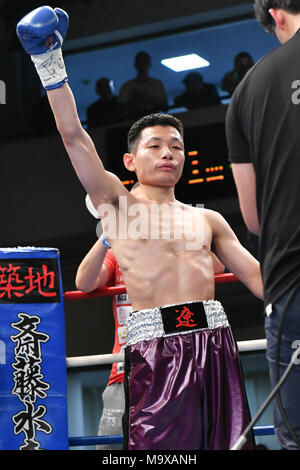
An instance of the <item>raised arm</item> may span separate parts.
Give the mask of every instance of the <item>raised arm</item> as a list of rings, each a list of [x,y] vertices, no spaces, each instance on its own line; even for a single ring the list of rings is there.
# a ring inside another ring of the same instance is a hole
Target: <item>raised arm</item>
[[[48,99],[56,121],[57,127],[77,175],[91,199],[96,208],[102,202],[115,204],[121,194],[128,194],[126,190],[119,179],[111,173],[106,171],[98,155],[94,145],[89,135],[82,127],[78,115],[74,98],[67,81],[68,79],[63,59],[61,47],[68,28],[68,14],[59,8],[53,9],[47,5],[34,10],[21,19],[17,26],[17,34],[26,52],[30,54],[43,85],[47,91]]]
[[[95,207],[104,202],[114,204],[121,194],[128,194],[126,190],[119,179],[113,174],[105,170],[97,152],[93,142],[89,135],[83,128],[79,120],[74,97],[72,92],[68,84],[64,83],[61,87],[51,90],[47,90],[48,99],[55,118],[57,127],[73,166],[79,179],[90,197]]]
[[[263,287],[261,275],[260,264],[241,244],[231,228],[224,218],[219,213],[212,211],[207,211],[207,216],[212,229],[214,246],[216,254],[229,271],[236,275],[240,280],[243,283],[259,298],[263,299]]]

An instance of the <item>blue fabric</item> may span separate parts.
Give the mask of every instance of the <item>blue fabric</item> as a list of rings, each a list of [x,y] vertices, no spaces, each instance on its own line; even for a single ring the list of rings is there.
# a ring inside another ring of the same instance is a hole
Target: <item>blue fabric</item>
[[[64,450],[68,449],[66,382],[65,323],[62,285],[58,252],[54,249],[27,247],[29,248],[0,249],[0,418],[0,450]]]

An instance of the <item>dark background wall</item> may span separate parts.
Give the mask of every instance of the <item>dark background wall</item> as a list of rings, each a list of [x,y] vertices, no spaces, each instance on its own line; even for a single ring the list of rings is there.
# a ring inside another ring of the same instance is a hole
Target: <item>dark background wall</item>
[[[28,58],[21,50],[16,40],[14,30],[16,22],[26,13],[43,2],[25,2],[13,6],[11,2],[0,0],[0,45],[1,63],[7,65],[0,70],[0,78],[7,84],[7,103],[0,106],[0,119],[1,125],[0,156],[1,246],[52,246],[60,249],[64,291],[75,289],[74,281],[77,268],[82,258],[96,240],[96,220],[87,212],[84,201],[85,193],[74,172],[60,138],[57,134],[32,136],[28,131],[28,121],[33,101],[40,93],[39,84]],[[201,2],[194,0],[179,2],[172,0],[126,0],[78,1],[64,0],[58,5],[67,10],[71,19],[68,39],[80,41],[90,36],[163,21],[191,17],[201,20],[201,15],[250,2],[224,1]],[[111,311],[111,298],[66,303],[67,356],[107,353],[111,351],[113,340],[113,327]],[[217,297],[224,303],[239,340],[260,338],[264,336],[263,327],[262,303],[239,283],[217,286]],[[247,231],[241,217],[236,196],[231,194],[215,200],[211,198],[205,205],[222,213],[235,231],[243,244],[255,253],[254,248],[249,244]],[[207,111],[197,110],[179,115],[187,130],[216,122],[224,123],[226,107],[220,106]],[[109,166],[108,129],[102,128],[91,129],[90,133],[105,164]],[[125,121],[121,127],[129,127],[130,123]]]
[[[185,17],[196,16],[198,23],[202,21],[200,15],[242,5],[251,5],[252,1],[230,0],[214,0],[209,2],[196,0],[187,0],[183,2],[175,0],[62,0],[57,3],[49,3],[53,8],[58,6],[68,12],[70,19],[70,26],[68,34],[68,39],[76,39],[107,32],[118,31],[137,26],[151,25],[157,22],[175,19],[181,19]],[[17,4],[8,0],[0,0],[1,36],[7,40],[10,46],[16,47],[17,42],[14,37],[14,28],[19,19],[34,8],[45,5],[45,1],[37,0],[26,0]]]

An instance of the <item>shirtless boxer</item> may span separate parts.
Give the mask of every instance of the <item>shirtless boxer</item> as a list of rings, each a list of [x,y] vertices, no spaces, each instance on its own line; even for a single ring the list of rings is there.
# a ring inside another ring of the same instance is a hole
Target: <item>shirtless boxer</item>
[[[183,130],[180,121],[170,115],[152,115],[144,117],[132,126],[128,135],[128,151],[123,158],[126,168],[136,173],[140,186],[138,195],[130,194],[116,175],[106,171],[88,134],[81,126],[63,62],[61,46],[67,30],[68,18],[64,10],[41,7],[28,14],[18,23],[17,32],[24,49],[30,54],[46,90],[59,132],[78,177],[97,209],[109,208],[116,217],[116,231],[107,233],[109,241],[124,277],[125,284],[134,310],[127,323],[126,371],[126,393],[125,448],[134,450],[159,449],[230,449],[249,421],[248,409],[240,370],[237,347],[225,313],[220,303],[214,300],[214,273],[211,252],[212,244],[218,259],[256,295],[262,298],[263,294],[259,263],[244,249],[223,217],[214,211],[186,206],[175,199],[174,188],[182,173],[184,158]],[[143,208],[140,218],[141,231],[130,231],[134,225],[138,205]],[[163,209],[162,217],[156,217],[153,224],[152,209]],[[166,233],[163,215],[166,211],[171,220]],[[243,448],[251,448],[251,438]]]
[[[117,286],[124,285],[123,276],[106,239],[102,234],[83,259],[78,268],[76,276],[76,286],[80,291],[89,292],[105,286]],[[125,407],[125,400],[123,383],[124,381],[124,363],[113,363],[107,386],[102,395],[103,408],[98,431],[98,435],[102,436],[122,434],[122,418]],[[132,308],[130,300],[126,292],[123,294],[113,296],[112,308],[115,329],[113,353],[117,354],[124,350],[126,343],[126,323],[128,315],[132,312]],[[216,275],[224,272],[224,266],[212,252],[214,271]],[[97,445],[96,450],[114,450],[123,448],[118,444]],[[97,211],[92,206],[87,197],[87,207],[93,216],[98,218]],[[137,195],[138,182],[131,191],[135,191],[135,195]]]

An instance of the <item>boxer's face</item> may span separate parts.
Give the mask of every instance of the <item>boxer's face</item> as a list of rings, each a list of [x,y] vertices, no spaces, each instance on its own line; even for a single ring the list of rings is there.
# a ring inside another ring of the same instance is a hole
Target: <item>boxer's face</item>
[[[141,134],[134,153],[130,154],[132,158],[130,162],[130,168],[126,165],[128,169],[135,172],[140,183],[156,186],[166,186],[170,187],[175,185],[181,177],[185,158],[184,153],[184,145],[182,137],[175,127],[157,125],[152,127],[148,127],[142,130]]]

